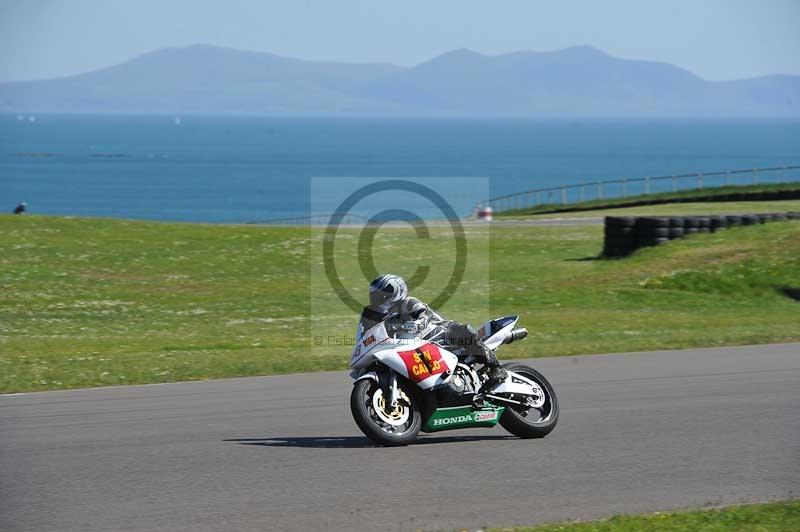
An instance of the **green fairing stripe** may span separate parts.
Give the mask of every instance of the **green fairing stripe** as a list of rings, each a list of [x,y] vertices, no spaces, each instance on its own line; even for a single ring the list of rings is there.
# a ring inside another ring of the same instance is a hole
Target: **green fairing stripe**
[[[497,424],[504,410],[504,407],[495,407],[476,409],[469,405],[465,406],[441,408],[434,411],[427,421],[422,430],[426,432],[434,432],[438,431],[474,427],[492,427]]]

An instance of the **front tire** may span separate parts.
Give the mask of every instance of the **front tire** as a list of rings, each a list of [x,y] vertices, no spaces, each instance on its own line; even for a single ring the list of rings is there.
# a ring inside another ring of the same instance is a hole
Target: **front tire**
[[[422,416],[420,412],[419,403],[415,395],[411,390],[407,390],[405,385],[399,384],[401,392],[397,407],[388,411],[382,390],[377,382],[371,379],[365,379],[355,383],[351,393],[350,404],[353,417],[360,430],[374,443],[381,446],[403,446],[407,445],[415,440],[422,426]]]
[[[505,367],[509,371],[514,372],[537,383],[545,393],[544,402],[540,408],[515,408],[510,405],[505,409],[500,419],[500,424],[510,433],[521,438],[542,438],[549,434],[556,426],[559,415],[558,401],[552,386],[543,375],[533,368],[520,364],[513,364]]]

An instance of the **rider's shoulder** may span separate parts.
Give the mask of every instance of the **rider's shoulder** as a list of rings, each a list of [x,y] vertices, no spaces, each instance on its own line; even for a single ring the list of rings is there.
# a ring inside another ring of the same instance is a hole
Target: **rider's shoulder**
[[[401,312],[404,314],[415,317],[419,317],[423,313],[428,310],[429,307],[419,299],[413,297],[409,297],[401,302]]]

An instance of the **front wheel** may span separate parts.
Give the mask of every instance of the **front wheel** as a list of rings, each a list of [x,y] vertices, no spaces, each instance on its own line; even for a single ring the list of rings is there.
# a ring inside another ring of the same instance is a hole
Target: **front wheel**
[[[363,433],[372,441],[378,445],[385,446],[403,446],[407,445],[415,440],[421,428],[422,418],[418,402],[414,400],[414,394],[404,389],[404,385],[400,384],[400,392],[397,404],[394,408],[388,405],[381,388],[378,383],[370,379],[366,379],[354,383],[350,401],[352,415],[356,423]]]
[[[505,367],[508,371],[516,373],[538,384],[544,393],[543,401],[537,401],[538,407],[509,405],[502,414],[500,424],[512,434],[521,438],[542,438],[549,434],[555,427],[558,421],[559,411],[558,401],[552,386],[543,375],[534,369],[521,364],[513,364]]]

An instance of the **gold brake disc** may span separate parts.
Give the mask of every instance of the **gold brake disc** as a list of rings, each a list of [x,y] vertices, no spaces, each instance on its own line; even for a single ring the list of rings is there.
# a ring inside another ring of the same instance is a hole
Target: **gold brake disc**
[[[406,423],[410,414],[410,409],[406,404],[410,402],[406,394],[401,389],[399,392],[399,399],[395,407],[390,410],[387,410],[386,400],[380,387],[373,395],[372,402],[376,413],[381,420],[393,426],[399,426]]]

